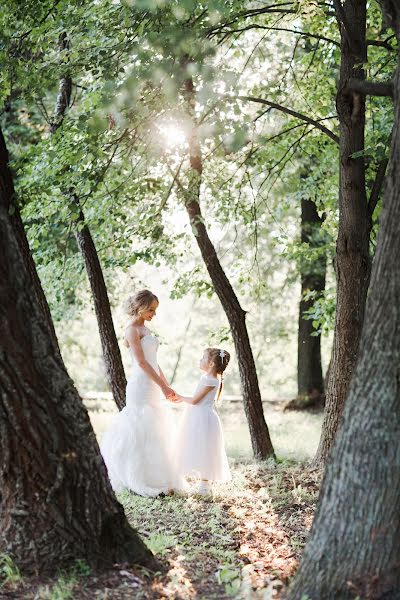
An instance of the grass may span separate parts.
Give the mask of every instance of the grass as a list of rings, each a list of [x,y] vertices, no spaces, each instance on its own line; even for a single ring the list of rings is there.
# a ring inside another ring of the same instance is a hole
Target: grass
[[[13,585],[22,581],[22,577],[18,568],[14,563],[11,557],[5,554],[0,554],[0,575],[1,585],[9,584]]]
[[[123,600],[134,597],[139,600],[154,600],[162,598],[174,600],[203,600],[279,598],[296,569],[311,525],[319,487],[319,473],[310,470],[303,461],[312,457],[317,446],[321,421],[320,415],[281,411],[279,405],[267,405],[266,416],[279,459],[277,463],[252,460],[245,418],[241,406],[226,403],[220,409],[233,476],[232,482],[214,487],[214,498],[170,496],[163,498],[145,498],[126,492],[118,496],[129,520],[164,566],[162,572],[153,574],[131,565],[117,565],[106,573],[93,573],[84,561],[78,559],[70,570],[54,579],[22,578],[11,560],[5,559],[0,563],[3,585],[0,589],[0,599],[47,600]],[[97,435],[106,427],[111,411],[90,413]]]

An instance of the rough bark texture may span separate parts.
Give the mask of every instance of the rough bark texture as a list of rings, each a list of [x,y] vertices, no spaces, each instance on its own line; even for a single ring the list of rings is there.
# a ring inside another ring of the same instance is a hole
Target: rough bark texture
[[[6,208],[9,215],[10,222],[13,228],[24,263],[31,280],[30,285],[31,292],[35,295],[42,317],[43,322],[46,326],[50,335],[55,351],[59,353],[59,347],[49,307],[38,275],[25,232],[20,213],[16,200],[13,182],[11,177],[2,177],[2,191]],[[0,129],[0,165],[7,165],[9,160],[8,153],[2,131]]]
[[[185,204],[194,235],[216,292],[220,300],[229,322],[238,361],[241,384],[245,413],[248,421],[254,457],[261,459],[274,456],[274,451],[265,419],[263,410],[256,369],[245,320],[245,312],[242,308],[228,279],[220,263],[214,247],[205,226],[199,203],[202,168],[202,157],[195,124],[195,96],[193,82],[191,78],[185,81],[184,93],[187,105],[187,111],[193,125],[189,142],[190,162],[189,184],[188,189],[184,191]]]
[[[365,105],[365,96],[346,91],[348,81],[353,77],[363,81],[365,76],[362,66],[367,61],[366,30],[366,0],[348,0],[343,4],[338,0],[335,6],[342,6],[337,15],[341,28],[341,57],[340,78],[337,99],[337,109],[340,126],[340,160],[339,225],[336,249],[337,303],[335,330],[331,368],[326,395],[326,407],[321,437],[315,463],[320,464],[325,462],[341,422],[344,405],[356,359],[363,320],[370,273],[369,245],[370,219],[366,194],[364,157],[352,158],[351,154],[364,149]]]
[[[399,232],[400,212],[400,74],[398,71],[395,81],[395,122],[388,179],[368,300],[359,356],[346,403],[343,422],[327,465],[318,508],[309,540],[306,546],[297,576],[288,595],[289,600],[299,600],[305,595],[312,600],[346,600],[351,598],[396,600],[400,598],[400,448],[399,440],[400,422],[400,240]],[[400,6],[386,2],[388,10],[397,12],[397,28],[400,29]]]
[[[313,300],[304,300],[304,294],[309,291],[323,292],[325,288],[326,256],[324,255],[317,260],[310,262],[303,261],[301,265],[301,297],[299,309],[298,344],[298,402],[299,406],[309,406],[321,402],[324,396],[324,382],[321,361],[321,340],[320,336],[311,335],[315,332],[311,320],[304,318],[305,312],[313,306]],[[308,244],[312,248],[318,247],[321,243],[321,237],[320,233],[322,220],[319,216],[314,202],[307,199],[301,199],[301,241]]]
[[[107,291],[99,258],[90,230],[87,224],[77,196],[75,194],[74,201],[79,206],[79,216],[77,222],[78,228],[75,233],[79,248],[83,257],[92,293],[98,325],[107,378],[115,403],[120,410],[125,406],[126,398],[126,379],[121,355],[115,330]],[[72,89],[72,80],[68,74],[60,78],[59,88],[53,120],[50,128],[52,133],[56,132],[62,124],[67,109],[70,104]],[[60,41],[62,49],[66,48],[68,44],[66,36],[62,33]]]
[[[0,553],[9,554],[24,572],[51,572],[68,565],[76,558],[83,558],[93,565],[111,565],[115,562],[125,561],[153,565],[153,558],[135,531],[130,528],[121,505],[115,500],[87,413],[54,345],[32,289],[32,279],[23,260],[8,214],[11,176],[3,148],[0,157],[0,310],[0,528]]]

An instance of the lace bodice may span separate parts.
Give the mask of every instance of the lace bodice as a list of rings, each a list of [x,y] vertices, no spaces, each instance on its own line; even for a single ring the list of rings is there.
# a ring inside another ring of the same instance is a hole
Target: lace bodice
[[[155,335],[151,334],[147,334],[140,339],[145,358],[153,368],[157,369],[157,353],[159,345],[158,339]],[[132,361],[132,365],[133,369],[139,368],[137,361],[133,352],[131,348],[129,349]]]

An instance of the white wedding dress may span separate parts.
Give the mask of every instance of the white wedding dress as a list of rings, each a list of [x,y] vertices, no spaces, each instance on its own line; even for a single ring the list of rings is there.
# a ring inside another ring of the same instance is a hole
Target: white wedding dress
[[[144,496],[154,496],[174,490],[178,491],[186,489],[183,478],[179,477],[173,463],[175,432],[175,425],[171,409],[166,400],[162,400],[159,386],[141,369],[130,350],[132,361],[132,373],[127,383],[126,396],[126,405],[115,418],[108,430],[103,435],[100,446],[112,486],[116,492],[127,489]],[[158,339],[153,335],[149,334],[140,339],[145,358],[154,369],[159,372],[157,361]]]

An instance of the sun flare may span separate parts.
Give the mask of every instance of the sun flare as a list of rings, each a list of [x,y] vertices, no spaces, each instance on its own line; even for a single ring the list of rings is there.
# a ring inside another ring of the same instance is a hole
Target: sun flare
[[[172,124],[168,124],[159,126],[159,130],[162,136],[164,145],[169,148],[175,148],[183,145],[186,140],[186,136],[184,130],[177,125],[170,123]]]

